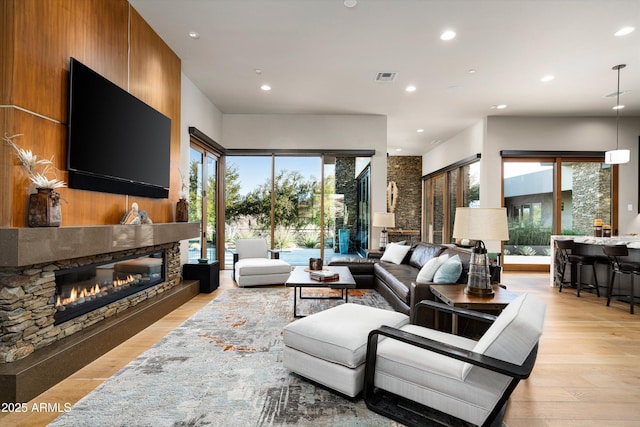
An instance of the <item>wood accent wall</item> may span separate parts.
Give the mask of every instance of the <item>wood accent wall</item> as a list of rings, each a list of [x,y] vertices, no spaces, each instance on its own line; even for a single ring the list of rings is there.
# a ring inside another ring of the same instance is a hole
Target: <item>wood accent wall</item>
[[[179,165],[180,150],[180,109],[181,61],[125,0],[0,0],[0,44],[3,53],[0,68],[0,134],[25,134],[16,140],[21,147],[32,150],[40,158],[54,157],[54,165],[60,171],[59,178],[67,180],[66,155],[69,61],[72,56],[97,72],[171,118],[171,164]],[[176,167],[171,169],[170,199],[155,199],[62,188],[60,192],[62,197],[62,226],[117,224],[132,202],[137,202],[157,224],[174,220],[175,205],[180,184],[179,171]],[[3,141],[0,152],[0,227],[24,227],[26,223],[26,209],[28,194],[34,191],[18,165],[12,152]]]

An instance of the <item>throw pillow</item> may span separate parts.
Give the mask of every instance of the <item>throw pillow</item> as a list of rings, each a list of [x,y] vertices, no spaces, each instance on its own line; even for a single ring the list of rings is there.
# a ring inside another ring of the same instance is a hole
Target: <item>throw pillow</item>
[[[448,260],[449,256],[448,254],[444,254],[433,258],[428,261],[424,265],[420,270],[416,279],[417,282],[432,282],[435,274],[440,267]]]
[[[433,283],[456,283],[462,272],[462,263],[460,257],[457,255],[449,258],[436,272],[433,279]]]
[[[401,264],[404,258],[409,251],[411,247],[408,245],[400,245],[395,243],[391,243],[387,245],[387,246],[380,260],[390,262],[396,264]]]

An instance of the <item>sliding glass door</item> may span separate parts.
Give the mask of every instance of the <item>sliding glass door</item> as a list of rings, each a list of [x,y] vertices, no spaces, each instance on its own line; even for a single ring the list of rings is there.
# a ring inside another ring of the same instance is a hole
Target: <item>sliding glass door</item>
[[[189,168],[188,177],[183,176],[183,180],[188,180],[189,221],[201,223],[200,236],[189,240],[189,261],[193,262],[198,259],[204,259],[213,260],[218,259],[217,249],[217,228],[218,178],[218,171],[219,158],[216,153],[211,152],[201,145],[192,142],[190,149]]]
[[[226,168],[225,245],[228,251],[233,250],[236,238],[265,237],[270,247],[280,250],[280,257],[293,265],[306,265],[311,257],[322,257],[327,262],[335,253],[356,253],[362,244],[368,244],[368,233],[358,228],[361,212],[369,212],[368,206],[363,206],[358,194],[368,194],[368,189],[363,193],[362,185],[370,185],[368,180],[358,186],[356,165],[369,165],[368,159],[351,156],[276,154],[258,156],[250,155],[225,156]],[[225,256],[227,269],[232,265],[230,252]],[[368,220],[364,223],[368,227]]]
[[[550,262],[550,235],[593,235],[593,224],[595,219],[601,219],[604,224],[610,225],[615,229],[614,194],[612,185],[613,167],[602,162],[600,158],[580,158],[572,157],[537,158],[503,158],[503,177],[504,205],[507,209],[509,224],[509,239],[504,246],[504,264],[513,268],[527,269],[533,266],[542,266],[546,269]]]

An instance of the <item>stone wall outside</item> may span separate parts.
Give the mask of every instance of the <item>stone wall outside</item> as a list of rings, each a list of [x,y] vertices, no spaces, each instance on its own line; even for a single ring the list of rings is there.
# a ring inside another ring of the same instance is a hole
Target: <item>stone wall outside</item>
[[[387,182],[395,181],[398,189],[398,194],[395,212],[395,220],[396,228],[400,228],[406,230],[421,230],[422,194],[422,156],[389,156],[387,162]],[[408,240],[403,236],[392,236],[389,241],[400,240]]]

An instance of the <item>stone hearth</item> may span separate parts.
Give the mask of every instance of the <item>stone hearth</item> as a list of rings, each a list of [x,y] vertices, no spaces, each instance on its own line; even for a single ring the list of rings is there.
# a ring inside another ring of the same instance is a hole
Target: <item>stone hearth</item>
[[[103,330],[106,324],[119,325],[119,321],[112,318],[130,318],[132,312],[153,306],[153,301],[159,301],[171,296],[181,285],[180,245],[178,241],[198,236],[200,225],[192,223],[173,223],[169,224],[44,228],[0,228],[0,384],[3,389],[14,387],[17,393],[2,396],[3,401],[16,399],[20,391],[15,379],[18,374],[28,369],[30,360],[41,362],[53,348],[57,352],[65,348],[65,342],[77,344],[77,335],[88,336],[95,330]],[[165,280],[153,286],[80,316],[58,324],[54,323],[55,305],[55,271],[75,266],[96,263],[156,251],[164,251],[166,258]],[[110,347],[119,344],[114,341]]]

